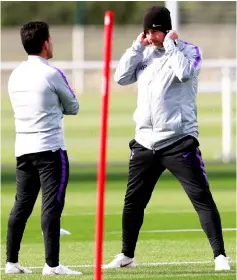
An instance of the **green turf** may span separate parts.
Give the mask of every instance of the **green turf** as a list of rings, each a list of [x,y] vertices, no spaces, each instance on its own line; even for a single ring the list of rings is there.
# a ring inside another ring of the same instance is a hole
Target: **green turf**
[[[215,273],[212,253],[208,242],[203,232],[153,232],[158,230],[187,229],[200,229],[199,220],[180,184],[166,171],[161,177],[155,189],[151,200],[147,208],[136,251],[136,260],[139,265],[136,269],[129,269],[109,271],[104,272],[103,279],[150,279],[202,279],[206,280],[217,279],[229,280],[235,279],[236,271],[236,231],[223,231],[226,250],[232,261],[232,270],[228,272]],[[94,249],[96,201],[96,185],[98,150],[99,120],[100,100],[99,95],[80,95],[81,111],[78,116],[65,118],[66,139],[71,165],[70,179],[67,191],[66,203],[62,218],[62,228],[70,231],[73,235],[61,237],[61,263],[68,265],[75,266],[83,272],[83,276],[71,276],[66,278],[74,279],[93,279]],[[110,100],[109,138],[108,143],[108,161],[105,206],[105,224],[103,262],[109,262],[121,249],[121,214],[127,179],[127,163],[129,155],[128,143],[134,134],[134,124],[132,120],[132,114],[135,108],[135,95],[121,95],[112,94]],[[235,187],[236,171],[234,163],[224,165],[217,161],[213,162],[221,152],[221,104],[220,95],[200,95],[198,99],[200,128],[200,142],[212,193],[221,214],[223,228],[236,228],[236,191]],[[13,116],[9,102],[5,95],[2,99],[2,176],[1,219],[2,223],[1,232],[1,259],[3,268],[5,261],[5,244],[8,215],[14,201],[15,183],[14,135]],[[31,267],[42,267],[44,263],[44,255],[43,242],[40,226],[40,211],[41,193],[27,225],[20,252],[20,261],[23,265]],[[2,272],[2,279],[30,279],[34,280],[51,278],[41,276],[41,268],[34,268],[34,275],[7,276]],[[199,264],[185,264],[180,262],[199,262],[206,262]],[[233,116],[236,110],[233,104]]]
[[[104,272],[104,279],[219,279],[235,279],[235,263],[232,263],[233,268],[231,272],[214,273],[212,254],[204,232],[155,233],[146,231],[170,229],[200,229],[198,218],[189,201],[178,182],[171,176],[169,172],[165,172],[157,185],[152,197],[151,201],[146,210],[145,220],[141,232],[136,253],[137,263],[141,265],[135,269],[116,270]],[[66,204],[62,219],[62,228],[69,230],[73,235],[61,237],[61,262],[68,265],[94,265],[94,239],[96,203],[96,169],[91,167],[85,168],[73,166],[71,170],[71,176],[66,199]],[[104,262],[110,261],[115,254],[119,253],[121,244],[121,213],[126,182],[126,166],[108,167],[105,203],[105,226],[103,258]],[[235,228],[236,223],[235,180],[235,165],[206,164],[206,167],[213,195],[220,211],[224,228]],[[20,257],[21,263],[27,266],[41,267],[44,263],[43,241],[40,228],[40,205],[41,199],[40,196],[27,226],[22,245]],[[5,260],[5,242],[7,218],[14,199],[14,168],[10,169],[3,168],[2,181],[2,268]],[[224,231],[224,235],[227,253],[232,260],[236,260],[235,231]],[[93,279],[93,267],[78,267],[84,274],[81,279]],[[201,264],[188,264],[146,265],[146,263],[163,262],[185,262],[208,262]],[[22,275],[20,279],[41,279],[41,269],[33,269],[35,275],[27,276]],[[2,279],[11,280],[17,277],[2,275]],[[70,279],[78,279],[78,277],[71,276]]]

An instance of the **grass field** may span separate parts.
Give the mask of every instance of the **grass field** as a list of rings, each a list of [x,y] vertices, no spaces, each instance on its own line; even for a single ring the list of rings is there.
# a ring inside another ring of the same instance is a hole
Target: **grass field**
[[[221,215],[227,254],[231,259],[232,271],[215,273],[212,253],[208,242],[200,227],[198,218],[180,185],[167,171],[163,174],[153,194],[151,201],[146,210],[145,219],[138,242],[136,254],[137,268],[111,271],[104,271],[103,279],[174,279],[221,279],[225,280],[236,279],[236,214],[235,163],[225,165],[212,161],[221,151],[221,111],[219,95],[201,95],[199,99],[200,140],[209,180],[213,195]],[[88,94],[80,97],[81,105],[81,113],[76,117],[65,118],[65,128],[69,154],[71,161],[71,174],[61,226],[73,234],[61,237],[61,263],[72,266],[83,272],[83,276],[71,276],[66,278],[75,279],[93,279],[94,247],[94,232],[96,205],[96,166],[98,154],[99,114],[100,100],[98,96]],[[110,261],[121,250],[121,214],[127,179],[127,160],[129,155],[128,142],[133,137],[134,127],[131,116],[135,107],[135,96],[111,95],[109,139],[108,146],[108,169],[106,189],[105,226],[103,263]],[[5,243],[7,222],[8,216],[14,200],[15,184],[14,161],[14,130],[12,113],[8,100],[4,96],[2,104],[2,177],[1,218],[2,222],[1,233],[2,254],[1,259],[3,269],[5,262]],[[44,255],[43,242],[40,226],[40,208],[41,196],[39,196],[35,208],[27,225],[20,252],[20,262],[27,267],[33,267],[33,275],[7,276],[2,272],[2,279],[30,279],[34,280],[52,278],[40,276],[44,262]]]

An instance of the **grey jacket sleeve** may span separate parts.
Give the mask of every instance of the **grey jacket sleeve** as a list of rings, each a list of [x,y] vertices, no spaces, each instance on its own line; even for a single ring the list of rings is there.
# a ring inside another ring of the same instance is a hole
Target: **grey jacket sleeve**
[[[121,85],[128,85],[133,83],[137,81],[136,73],[136,69],[139,63],[142,61],[143,57],[143,52],[145,48],[145,46],[144,46],[138,42],[135,41],[132,45],[124,54],[121,58],[118,64],[115,72],[114,77],[115,82],[116,82]]]
[[[75,115],[78,113],[79,109],[79,103],[75,95],[62,71],[57,68],[54,67],[56,71],[54,77],[53,81],[53,85],[57,93],[62,106],[62,110],[63,114],[68,115]]]
[[[170,62],[170,64],[178,79],[182,82],[184,82],[190,79],[200,71],[200,68],[202,60],[201,51],[198,47],[194,45],[190,45],[190,49],[186,55],[177,48],[173,40],[169,39],[168,39],[164,41],[164,46],[166,53],[166,55],[168,55]]]

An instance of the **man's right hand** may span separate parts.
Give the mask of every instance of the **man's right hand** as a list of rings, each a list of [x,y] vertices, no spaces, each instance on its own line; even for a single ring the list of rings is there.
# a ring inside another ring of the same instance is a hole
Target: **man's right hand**
[[[145,33],[140,33],[142,34],[139,34],[136,40],[136,41],[140,43],[144,46],[150,45],[149,44],[149,43],[146,37]]]

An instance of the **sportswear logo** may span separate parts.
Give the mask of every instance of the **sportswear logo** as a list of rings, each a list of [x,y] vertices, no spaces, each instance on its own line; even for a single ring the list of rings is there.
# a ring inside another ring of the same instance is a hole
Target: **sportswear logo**
[[[134,150],[131,150],[131,154],[130,159],[132,159],[134,155]]]
[[[191,152],[187,152],[183,154],[183,157],[186,158],[191,154]]]
[[[24,269],[22,269],[18,267],[17,267],[21,273],[24,273]]]
[[[123,265],[124,264],[120,264],[120,267],[125,267],[129,265],[134,261],[132,259],[132,261],[128,263]]]
[[[147,66],[147,64],[142,64],[140,68],[138,69],[140,70],[144,70]]]
[[[155,28],[158,27],[162,27],[162,25],[158,25],[154,24],[151,26]]]

